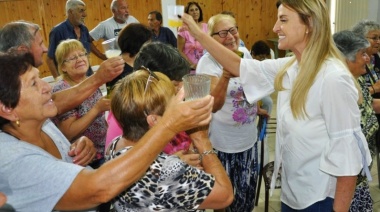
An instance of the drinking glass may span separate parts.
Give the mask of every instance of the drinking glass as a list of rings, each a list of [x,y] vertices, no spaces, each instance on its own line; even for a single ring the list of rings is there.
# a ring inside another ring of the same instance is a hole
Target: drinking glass
[[[105,52],[106,57],[109,58],[115,57],[120,55],[121,53],[120,47],[119,49],[116,39],[117,38],[113,38],[102,42],[102,45]]]
[[[178,16],[178,15],[182,16],[184,12],[184,6],[182,5],[168,5],[168,25],[171,27],[178,27],[182,26],[182,21]]]
[[[210,88],[211,80],[210,76],[203,74],[187,74],[183,78],[182,77],[185,94],[185,101],[189,101],[205,97],[207,95],[210,93]]]

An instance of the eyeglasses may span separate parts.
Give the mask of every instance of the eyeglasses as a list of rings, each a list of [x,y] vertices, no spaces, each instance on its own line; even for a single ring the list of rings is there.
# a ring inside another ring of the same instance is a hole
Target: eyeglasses
[[[230,29],[226,30],[222,30],[218,32],[211,34],[211,36],[217,35],[221,38],[225,38],[228,34],[228,31],[231,35],[235,35],[238,31],[238,27],[231,27]]]
[[[367,38],[372,40],[375,41],[379,41],[380,39],[380,37],[367,37]]]
[[[149,72],[149,77],[148,77],[144,91],[144,96],[146,92],[154,78],[158,81],[159,81],[159,79],[157,75],[149,69],[144,66],[142,66],[141,65],[140,70],[144,70]]]
[[[79,58],[84,59],[86,57],[87,57],[88,54],[86,53],[81,53],[79,54],[74,56],[67,59],[63,60],[63,63],[67,62],[69,63],[76,62]]]
[[[154,77],[158,82],[159,80],[159,79],[157,75],[149,69],[144,66],[141,66],[139,70],[144,70],[149,72],[149,77],[148,77],[144,91],[144,97],[145,95],[145,94],[150,85],[153,80]],[[146,109],[143,110],[145,117],[147,117],[149,113],[148,113]]]

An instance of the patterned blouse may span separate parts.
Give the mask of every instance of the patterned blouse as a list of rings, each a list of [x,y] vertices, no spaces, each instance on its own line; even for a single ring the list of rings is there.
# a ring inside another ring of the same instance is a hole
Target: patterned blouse
[[[96,159],[104,158],[105,144],[105,140],[107,129],[107,121],[106,123],[104,112],[99,113],[95,120],[91,124],[80,136],[85,136],[92,140],[97,151]],[[54,122],[56,124],[69,118],[73,117],[80,118],[86,114],[97,102],[102,96],[100,89],[97,89],[97,91],[89,97],[81,104],[75,108],[63,114],[59,115],[52,119]],[[71,87],[69,83],[64,80],[60,80],[54,85],[53,89],[53,93],[58,91],[67,89]]]
[[[359,108],[361,112],[361,125],[362,131],[365,136],[367,140],[370,152],[372,157],[376,156],[375,155],[376,145],[376,134],[379,128],[379,125],[372,106],[372,101],[373,101],[372,97],[369,92],[366,82],[365,78],[362,76],[357,79],[357,80],[361,88],[363,96],[363,101],[359,106]]]
[[[114,211],[122,212],[151,211],[196,211],[200,204],[204,201],[211,191],[215,183],[215,179],[212,175],[191,166],[180,160],[177,156],[161,153],[150,166],[145,174],[142,178],[120,194],[113,201]],[[113,159],[118,156],[125,153],[133,147],[129,146],[115,152],[116,145],[121,138],[121,136],[114,139],[110,147],[109,155],[106,155],[106,161]]]

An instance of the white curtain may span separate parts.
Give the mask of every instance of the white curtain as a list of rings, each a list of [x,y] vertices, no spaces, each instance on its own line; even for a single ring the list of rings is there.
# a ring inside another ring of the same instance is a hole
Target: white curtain
[[[361,20],[369,18],[369,11],[368,0],[328,0],[327,2],[330,6],[331,11],[332,14],[330,15],[332,23],[332,27],[333,33],[337,32],[342,30],[351,29],[353,25],[354,25]],[[336,14],[332,13],[334,10]]]

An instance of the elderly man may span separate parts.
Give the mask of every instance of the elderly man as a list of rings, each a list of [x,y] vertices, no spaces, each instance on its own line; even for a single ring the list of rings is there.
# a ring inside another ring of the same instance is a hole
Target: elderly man
[[[40,31],[40,27],[36,24],[23,21],[17,21],[15,22],[11,22],[3,26],[0,32],[0,52],[29,52],[33,54],[35,67],[39,67],[43,62],[42,55],[48,51],[44,43]],[[115,57],[102,63],[97,73],[87,79],[78,85],[66,90],[59,92],[53,94],[53,98],[58,109],[58,114],[64,113],[80,104],[98,88],[103,84],[113,79],[121,73],[124,66],[124,62],[121,57]]]
[[[90,49],[91,41],[88,29],[84,24],[84,20],[87,15],[86,12],[86,7],[85,3],[81,0],[67,0],[66,5],[66,13],[67,19],[54,27],[49,35],[49,43],[50,41],[48,52],[47,63],[52,74],[55,79],[59,74],[57,70],[57,64],[55,58],[55,52],[58,45],[62,40],[71,39],[76,39],[80,40],[83,45],[88,53],[90,53]],[[87,73],[88,76],[92,74],[92,71],[90,67]]]
[[[110,7],[113,14],[113,16],[104,21],[100,22],[96,27],[89,32],[91,37],[91,41],[98,41],[99,39],[108,40],[112,38],[116,38],[121,29],[127,25],[131,23],[140,23],[137,19],[129,14],[129,10],[127,2],[124,0],[113,0]],[[95,54],[100,58],[104,60],[107,59],[105,55],[99,51],[93,43],[91,43],[91,51]]]
[[[15,22],[11,22],[3,26],[0,32],[0,52],[24,53],[29,52],[33,55],[35,68],[43,64],[43,59],[42,61],[43,54],[47,52],[47,48],[44,44],[40,31],[40,27],[36,24],[23,21],[19,21]],[[58,92],[53,94],[52,98],[54,101],[58,110],[58,114],[61,114],[75,107],[80,104],[93,93],[103,84],[113,79],[121,73],[125,64],[121,57],[115,57],[102,63],[97,73],[88,78],[81,83],[69,89]],[[73,143],[69,155],[75,157],[76,161],[76,164],[83,165],[83,154],[81,154],[81,150],[85,148],[89,145],[94,149],[92,142],[87,140],[85,142],[77,140],[78,142]]]
[[[152,41],[158,41],[169,44],[176,48],[177,46],[177,40],[174,34],[169,28],[165,27],[162,26],[162,16],[160,12],[156,11],[153,11],[149,13],[148,18],[148,23],[152,31],[153,31],[152,36]]]

